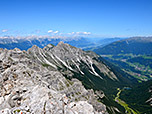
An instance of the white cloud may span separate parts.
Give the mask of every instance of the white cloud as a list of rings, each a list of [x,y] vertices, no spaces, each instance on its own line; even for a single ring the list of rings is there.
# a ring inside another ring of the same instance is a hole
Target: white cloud
[[[48,33],[52,33],[53,31],[54,30],[49,30]]]
[[[54,33],[56,34],[60,31],[55,31]]]
[[[8,30],[7,29],[3,29],[2,32],[7,32]]]
[[[67,33],[68,35],[72,35],[76,33],[74,32],[70,32],[72,33]]]
[[[92,33],[90,32],[76,32],[77,35],[90,35]]]
[[[90,35],[92,33],[90,32],[70,32],[72,33],[68,33],[68,35]]]
[[[92,34],[90,33],[92,32],[83,32],[83,34],[88,35]]]
[[[57,31],[49,30],[48,33],[52,33],[56,34],[60,31]]]

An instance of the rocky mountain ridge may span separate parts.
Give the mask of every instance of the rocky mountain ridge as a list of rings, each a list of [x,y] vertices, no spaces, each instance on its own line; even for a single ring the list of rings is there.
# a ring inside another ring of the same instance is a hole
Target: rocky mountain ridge
[[[50,44],[42,49],[36,46],[33,47],[26,51],[22,51],[16,48],[12,50],[2,49],[0,51],[0,73],[1,71],[0,80],[0,113],[5,114],[21,114],[19,113],[30,114],[32,113],[37,114],[41,113],[48,114],[73,114],[77,113],[88,114],[106,114],[108,113],[107,109],[114,114],[115,113],[120,113],[119,109],[113,106],[108,107],[98,100],[105,97],[105,95],[101,88],[105,89],[109,86],[104,83],[110,81],[113,83],[119,82],[120,78],[113,73],[109,67],[97,59],[99,56],[92,52],[85,52],[68,44],[61,42],[56,46]]]
[[[0,61],[1,75],[0,82],[1,80],[0,91],[0,109],[2,114],[19,113],[33,113],[38,114],[43,113],[48,114],[52,113],[53,114],[57,114],[64,113],[69,114],[80,113],[82,112],[86,114],[87,113],[107,113],[105,105],[101,103],[97,102],[95,95],[93,91],[94,90],[86,90],[81,83],[81,82],[76,79],[71,80],[71,81],[66,79],[61,73],[56,70],[51,71],[42,65],[30,60],[30,56],[28,56],[28,52],[22,51],[18,49],[11,50],[1,49],[0,52]]]
[[[102,78],[95,70],[93,66],[94,63],[98,68],[101,71],[107,75],[111,76],[110,78],[114,80],[117,80],[117,78],[109,69],[108,70],[104,64],[100,64],[100,68],[97,61],[93,60],[93,58],[98,57],[100,57],[99,56],[92,52],[87,53],[78,48],[76,48],[68,44],[66,44],[61,41],[58,45],[54,47],[51,45],[50,44],[43,48],[44,49],[39,48],[36,46],[34,46],[27,51],[31,56],[32,54],[31,58],[36,58],[37,62],[41,63],[45,63],[47,65],[51,68],[55,70],[56,69],[64,69],[70,71],[74,71],[82,74],[82,75],[84,74],[82,70],[80,69],[80,65],[81,63],[85,63],[89,68],[89,72],[96,76],[100,76],[98,77]],[[35,53],[36,52],[38,53]]]

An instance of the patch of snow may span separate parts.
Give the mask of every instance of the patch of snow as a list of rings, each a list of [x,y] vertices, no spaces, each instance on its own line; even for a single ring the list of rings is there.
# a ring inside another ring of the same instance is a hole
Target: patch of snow
[[[76,64],[74,60],[71,61],[76,65],[76,66],[80,72],[80,73],[84,75],[84,74],[80,69],[80,67]]]
[[[58,68],[56,66],[51,63],[44,57],[40,51],[39,49],[39,53],[46,63],[50,65],[55,68]]]
[[[58,57],[56,55],[55,57],[68,68],[71,70],[74,70],[63,61]]]

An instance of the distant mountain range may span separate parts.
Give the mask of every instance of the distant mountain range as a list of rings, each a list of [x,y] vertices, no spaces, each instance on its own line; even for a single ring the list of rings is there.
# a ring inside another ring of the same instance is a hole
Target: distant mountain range
[[[134,54],[138,55],[140,54],[144,55],[142,54],[151,55],[152,53],[152,37],[135,37],[127,39],[126,39],[119,41],[117,41],[105,46],[102,48],[94,49],[94,52],[98,53],[96,54],[109,55],[107,54],[111,55],[110,54],[114,55],[121,54]]]
[[[59,38],[61,37],[57,38],[59,37],[53,38],[45,36],[47,37],[35,37],[37,36],[33,37],[11,37],[7,36],[5,37],[1,37],[0,40],[0,48],[12,49],[17,48],[21,49],[22,50],[26,50],[30,48],[34,45],[36,45],[41,48],[42,48],[49,44],[57,45],[60,41],[62,41],[71,45],[85,50],[89,50],[91,48],[102,47],[110,43],[116,41],[124,39],[122,38],[92,38],[76,37],[67,37]]]

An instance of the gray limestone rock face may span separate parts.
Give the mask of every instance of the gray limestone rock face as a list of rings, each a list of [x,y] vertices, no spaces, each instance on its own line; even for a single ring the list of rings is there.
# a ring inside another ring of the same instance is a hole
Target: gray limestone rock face
[[[45,49],[41,49],[36,46],[34,46],[26,52],[27,51],[22,51],[18,49],[11,50],[1,49],[0,52],[0,114],[107,114],[106,106],[100,102],[97,101],[97,97],[93,90],[89,90],[85,89],[81,82],[77,79],[68,80],[64,77],[62,72],[57,69],[61,68],[68,68],[67,72],[63,72],[67,75],[73,75],[70,70],[74,70],[81,73],[81,69],[79,69],[79,60],[88,61],[88,65],[91,69],[92,58],[80,49],[75,48],[61,42],[55,47],[48,45]],[[75,64],[77,67],[77,69],[73,69],[70,64]],[[104,94],[101,95],[101,91],[100,93],[101,96],[104,97]],[[99,109],[101,110],[97,110],[97,106]],[[93,73],[93,69],[92,70]]]

